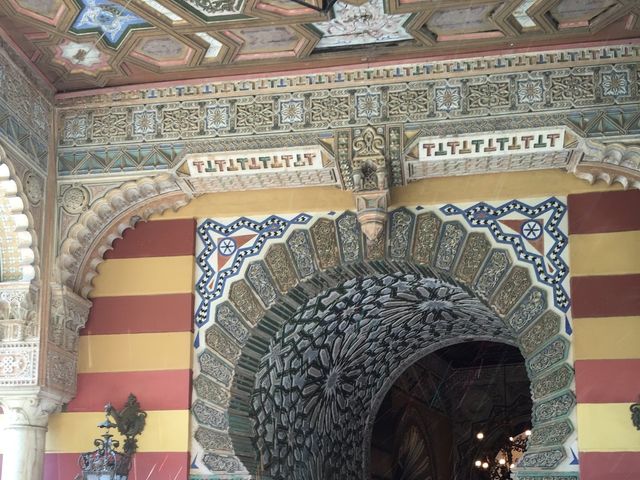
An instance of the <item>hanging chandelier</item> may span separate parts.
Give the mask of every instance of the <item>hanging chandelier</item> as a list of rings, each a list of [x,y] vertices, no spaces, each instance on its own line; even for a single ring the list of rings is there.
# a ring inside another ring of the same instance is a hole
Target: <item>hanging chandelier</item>
[[[480,458],[475,460],[474,465],[479,472],[488,480],[512,480],[512,471],[514,470],[519,459],[525,451],[528,439],[532,432],[528,429],[514,437],[512,436],[508,438],[498,452],[494,455],[488,453],[480,456]],[[477,441],[481,441],[485,438],[484,433],[480,432],[476,436]]]

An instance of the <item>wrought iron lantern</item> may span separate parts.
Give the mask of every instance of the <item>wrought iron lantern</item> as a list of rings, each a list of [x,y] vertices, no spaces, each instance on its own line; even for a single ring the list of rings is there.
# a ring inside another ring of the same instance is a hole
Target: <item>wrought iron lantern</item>
[[[144,430],[147,413],[142,411],[135,395],[130,394],[124,407],[118,411],[110,403],[105,406],[105,420],[97,426],[105,431],[100,438],[94,440],[95,451],[82,453],[79,458],[79,463],[82,473],[75,478],[79,480],[127,480],[129,473],[133,456],[137,449],[137,442],[136,438]],[[109,431],[114,427],[125,438],[122,451],[117,450],[120,446],[120,442]]]
[[[635,426],[637,430],[640,430],[640,403],[635,403],[630,406],[631,416],[633,425]]]

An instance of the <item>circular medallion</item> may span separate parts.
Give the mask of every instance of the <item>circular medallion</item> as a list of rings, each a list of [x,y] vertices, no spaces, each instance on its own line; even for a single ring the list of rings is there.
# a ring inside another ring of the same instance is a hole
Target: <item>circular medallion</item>
[[[79,214],[87,208],[89,201],[89,193],[85,188],[78,186],[72,186],[65,191],[62,196],[62,205],[65,211],[71,214]]]
[[[227,256],[232,255],[235,251],[237,247],[235,241],[231,238],[224,238],[219,241],[218,248],[221,255]]]
[[[529,240],[534,240],[539,238],[542,234],[542,226],[538,221],[534,220],[530,220],[524,223],[523,223],[521,228],[521,232],[524,237]]]

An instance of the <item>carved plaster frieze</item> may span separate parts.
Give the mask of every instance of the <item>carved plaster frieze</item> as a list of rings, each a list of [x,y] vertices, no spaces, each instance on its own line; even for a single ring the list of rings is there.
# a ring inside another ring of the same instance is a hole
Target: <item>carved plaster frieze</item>
[[[589,140],[584,140],[580,148],[573,154],[567,169],[577,177],[585,180],[592,184],[598,180],[602,180],[608,184],[619,183],[625,188],[640,188],[640,145],[625,145],[617,143],[605,144]]]
[[[64,285],[55,284],[51,286],[51,304],[49,334],[49,341],[54,345],[72,354],[76,354],[79,331],[85,326],[91,306],[91,302],[76,294]]]
[[[33,341],[3,342],[0,343],[0,392],[5,386],[12,390],[16,390],[21,387],[36,385],[38,382],[38,375],[39,349],[40,345],[39,340],[31,340]]]
[[[30,341],[38,338],[39,332],[35,303],[36,293],[36,287],[27,282],[4,282],[0,291],[0,340],[2,343],[7,342],[19,342]]]
[[[192,195],[187,186],[172,174],[163,174],[151,177],[145,177],[125,183],[108,191],[100,197],[94,200],[80,216],[74,225],[69,228],[66,239],[61,244],[59,253],[58,264],[61,282],[85,298],[91,289],[91,280],[97,273],[97,266],[102,260],[104,253],[110,249],[114,239],[121,238],[125,229],[131,228],[140,220],[147,220],[151,215],[161,213],[169,209],[176,209],[187,204]]]
[[[4,282],[0,291],[0,389],[5,386],[13,388],[20,386],[35,385],[38,380],[38,364],[40,355],[39,326],[35,303],[37,290],[33,284],[26,282]]]

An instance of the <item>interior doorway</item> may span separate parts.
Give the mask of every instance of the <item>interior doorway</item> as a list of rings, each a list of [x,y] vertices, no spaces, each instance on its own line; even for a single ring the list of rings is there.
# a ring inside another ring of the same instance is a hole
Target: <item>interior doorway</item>
[[[526,441],[526,432],[530,433],[532,404],[530,392],[530,383],[523,358],[518,348],[504,343],[484,341],[469,341],[444,347],[420,359],[407,368],[388,391],[377,413],[372,435],[370,472],[372,480],[493,480],[510,478],[509,472],[521,453],[519,449]]]

